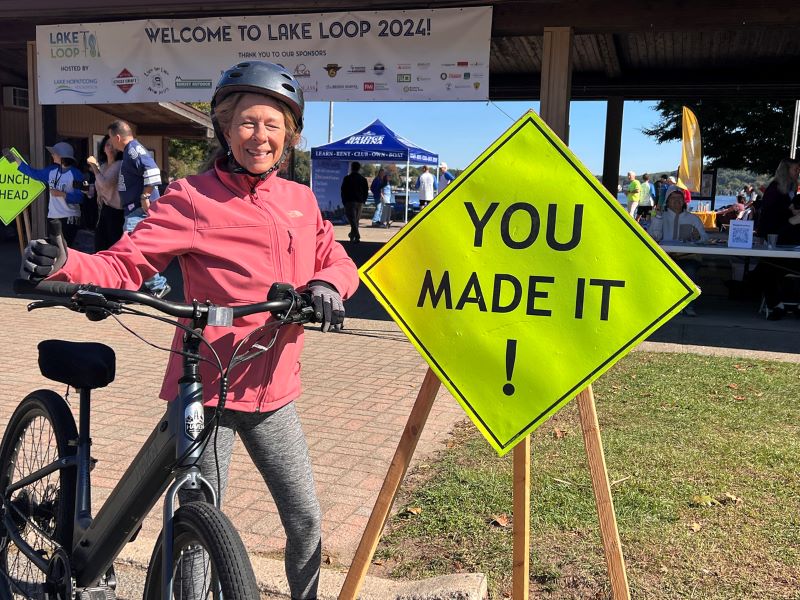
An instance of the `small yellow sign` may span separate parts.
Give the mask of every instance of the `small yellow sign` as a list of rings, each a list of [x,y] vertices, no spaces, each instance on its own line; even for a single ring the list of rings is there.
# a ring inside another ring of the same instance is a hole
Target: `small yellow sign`
[[[533,111],[526,114],[473,162],[442,194],[362,267],[359,274],[500,455],[509,450],[700,293],[697,288]]]
[[[44,184],[27,176],[18,171],[16,163],[10,162],[4,157],[0,157],[0,219],[6,225],[10,224],[23,210],[39,196],[46,187]],[[22,160],[21,155],[12,147],[11,152]]]

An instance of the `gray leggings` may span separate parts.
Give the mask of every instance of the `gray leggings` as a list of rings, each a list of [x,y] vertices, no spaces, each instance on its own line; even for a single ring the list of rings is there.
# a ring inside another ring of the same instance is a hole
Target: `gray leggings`
[[[265,481],[274,501],[287,537],[285,552],[285,569],[292,598],[305,600],[316,599],[321,558],[321,513],[315,489],[308,449],[295,406],[293,402],[275,411],[267,413],[248,413],[227,410],[223,413],[216,436],[216,454],[219,460],[219,469],[222,481],[219,493],[224,496],[235,433],[239,435],[246,449]],[[199,466],[203,475],[217,491],[217,469],[213,433]],[[182,491],[179,496],[182,503],[204,499],[199,492]],[[206,422],[213,417],[214,409],[206,409]]]

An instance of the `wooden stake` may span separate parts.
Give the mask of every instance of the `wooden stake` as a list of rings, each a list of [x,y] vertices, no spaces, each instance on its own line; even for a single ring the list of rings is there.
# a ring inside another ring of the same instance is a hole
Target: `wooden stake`
[[[339,600],[355,600],[362,586],[382,533],[393,503],[412,457],[441,383],[433,371],[429,368],[424,379],[382,486],[339,595]]]
[[[25,242],[26,246],[31,239],[31,234],[30,211],[30,207],[26,207],[22,212],[25,234]]]
[[[600,530],[614,600],[630,600],[630,594],[624,560],[616,520],[600,434],[592,387],[590,385],[578,394],[577,399],[580,418],[599,520]]]
[[[530,563],[529,559],[530,545],[530,457],[531,445],[530,434],[513,448],[513,522],[513,600],[528,600],[529,596]]]
[[[24,234],[23,233],[22,220],[20,216],[21,215],[17,215],[15,219],[16,227],[21,255],[23,254],[26,243]]]

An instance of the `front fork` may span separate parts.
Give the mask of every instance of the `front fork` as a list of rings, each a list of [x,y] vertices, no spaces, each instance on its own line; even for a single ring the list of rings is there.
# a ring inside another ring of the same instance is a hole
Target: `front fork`
[[[202,475],[197,465],[208,441],[198,444],[196,440],[204,428],[204,410],[202,400],[202,384],[195,368],[193,373],[185,375],[180,381],[178,399],[170,404],[171,415],[169,420],[176,442],[177,475],[166,491],[163,508],[162,549],[162,598],[166,600],[172,597],[174,578],[172,570],[172,560],[174,549],[174,519],[176,499],[181,488],[189,490],[202,490],[205,494],[205,499],[219,508],[217,496],[213,487]]]

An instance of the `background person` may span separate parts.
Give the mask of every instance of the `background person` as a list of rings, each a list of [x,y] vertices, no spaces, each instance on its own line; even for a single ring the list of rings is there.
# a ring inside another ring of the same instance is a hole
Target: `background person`
[[[392,222],[391,219],[393,207],[393,197],[390,180],[388,174],[384,172],[380,185],[380,200],[381,206],[380,227],[385,228],[389,228]]]
[[[684,201],[682,189],[674,185],[668,188],[666,192],[666,210],[662,212],[657,212],[650,225],[648,232],[657,243],[673,241],[687,242],[706,241],[708,237],[703,224],[699,217],[687,211],[687,207]],[[690,252],[686,254],[678,254],[673,257],[676,263],[695,284],[700,264],[700,257]],[[691,302],[682,311],[685,315],[693,317],[697,315]]]
[[[636,216],[637,220],[649,217],[654,204],[655,194],[655,189],[653,184],[650,180],[650,175],[646,172],[642,177],[640,201],[636,211]]]
[[[421,174],[419,176],[416,182],[415,187],[418,191],[419,205],[422,210],[434,197],[434,178],[427,165],[423,165]]]
[[[360,242],[359,223],[362,207],[368,197],[369,189],[366,178],[360,174],[361,164],[355,160],[351,165],[351,172],[343,178],[340,191],[341,198],[344,208],[346,217],[351,227],[351,229],[348,235],[351,242]]]
[[[9,162],[14,162],[20,172],[48,186],[49,193],[47,218],[60,221],[65,241],[71,248],[80,228],[81,213],[80,206],[85,197],[81,190],[84,179],[83,174],[77,169],[73,146],[68,143],[62,141],[46,148],[51,155],[53,164],[42,169],[34,169],[7,149],[2,152]]]
[[[100,143],[102,153],[99,163],[97,158],[90,156],[86,162],[95,174],[95,185],[97,192],[97,201],[100,209],[100,213],[95,231],[95,251],[99,252],[109,248],[122,237],[124,221],[124,213],[118,191],[119,174],[122,162],[122,152],[115,149],[107,134]]]
[[[448,166],[446,162],[441,162],[439,166],[439,173],[437,189],[437,194],[442,192],[455,178],[448,170]]]
[[[762,198],[761,207],[755,226],[760,237],[766,239],[768,235],[778,234],[778,245],[795,245],[800,243],[800,217],[795,218],[800,212],[800,199],[797,195],[798,180],[800,176],[800,159],[786,158],[779,163],[774,177],[767,187]],[[782,294],[785,284],[785,274],[797,271],[792,259],[770,259],[760,261],[755,270],[755,275],[762,288],[768,320],[780,320],[786,313],[782,300]]]
[[[373,214],[371,225],[373,227],[379,227],[381,224],[382,205],[381,200],[381,190],[384,179],[385,170],[382,166],[378,171],[377,175],[374,177],[370,185],[370,189],[372,193],[375,204],[375,211]]]
[[[631,216],[632,218],[636,219],[637,213],[637,209],[639,204],[641,192],[641,185],[635,177],[635,172],[629,171],[627,174],[627,178],[628,182],[625,187],[625,192],[627,203],[627,211]]]
[[[212,122],[221,146],[211,170],[173,182],[161,200],[150,207],[149,217],[106,252],[87,256],[37,239],[26,247],[23,268],[33,281],[52,274],[52,279],[134,289],[176,256],[181,264],[186,301],[196,298],[224,305],[263,301],[271,285],[279,280],[310,291],[323,331],[341,328],[344,318],[342,299],[353,294],[359,282],[355,265],[335,238],[331,223],[322,219],[316,198],[308,187],[278,177],[276,172],[300,137],[304,105],[301,86],[288,71],[272,63],[248,60],[224,72],[211,101]],[[307,446],[293,401],[300,395],[299,364],[304,328],[300,324],[281,327],[270,350],[235,372],[218,432],[215,452],[205,452],[200,465],[203,475],[224,495],[234,435],[238,434],[269,489],[286,533],[285,567],[292,598],[304,600],[316,599],[321,555],[320,514]],[[225,365],[237,344],[266,320],[262,313],[238,319],[232,328],[208,327],[205,334]],[[217,405],[220,374],[203,360],[199,370],[205,386],[207,408]],[[172,353],[160,397],[168,401],[176,397],[182,358]],[[181,502],[198,499],[198,493],[183,492]],[[176,331],[172,349],[180,349],[182,332]]]
[[[108,134],[114,148],[123,153],[120,170],[118,190],[124,212],[124,230],[130,234],[148,214],[151,206],[159,197],[158,185],[161,183],[160,170],[144,146],[134,138],[130,125],[126,121],[118,120],[111,123],[108,128]],[[168,294],[171,289],[165,277],[157,272],[144,282],[146,289],[157,298],[162,298]]]

